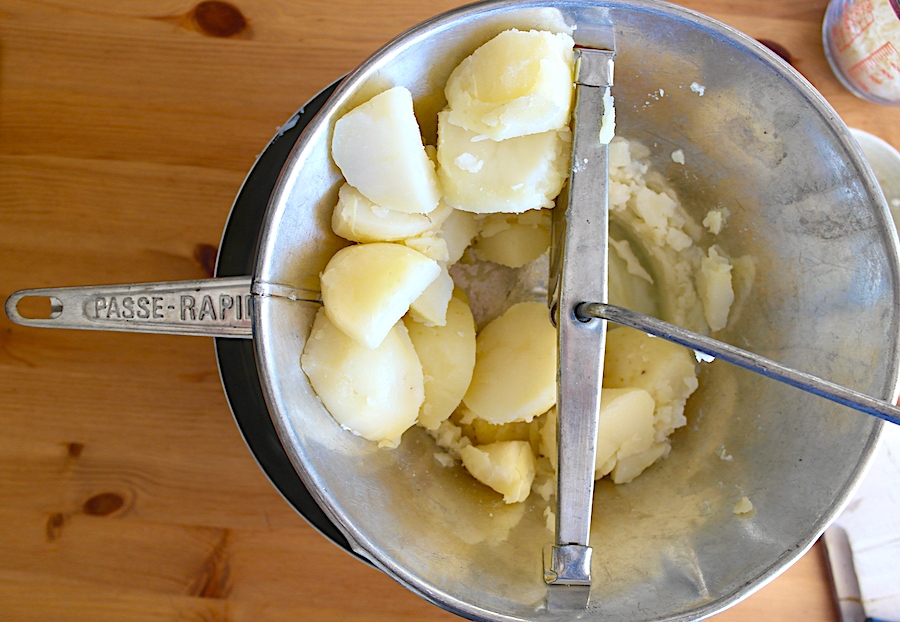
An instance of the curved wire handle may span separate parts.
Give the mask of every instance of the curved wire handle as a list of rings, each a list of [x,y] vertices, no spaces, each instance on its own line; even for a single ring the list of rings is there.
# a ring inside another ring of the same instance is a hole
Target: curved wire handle
[[[599,318],[640,330],[655,336],[693,349],[698,352],[708,355],[851,408],[877,417],[893,424],[900,425],[900,408],[887,402],[807,373],[786,366],[772,360],[701,334],[676,326],[653,317],[609,304],[594,302],[584,302],[577,307],[576,314],[584,319]]]

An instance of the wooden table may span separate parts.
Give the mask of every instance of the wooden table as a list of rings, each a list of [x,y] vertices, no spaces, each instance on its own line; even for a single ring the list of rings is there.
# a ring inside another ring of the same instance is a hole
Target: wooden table
[[[260,470],[233,420],[219,380],[212,339],[29,329],[11,324],[4,314],[0,326],[0,619],[13,621],[86,620],[455,620],[333,545],[294,512]],[[459,4],[456,0],[234,0],[234,4],[177,0],[1,0],[0,21],[0,298],[27,287],[192,279],[207,276],[233,199],[259,152],[300,105],[407,27]],[[819,35],[825,0],[691,0],[685,4],[786,49],[795,65],[828,99],[850,125],[871,131],[900,147],[900,110],[868,105],[843,90],[826,65]],[[819,545],[786,573],[717,620],[835,620]]]

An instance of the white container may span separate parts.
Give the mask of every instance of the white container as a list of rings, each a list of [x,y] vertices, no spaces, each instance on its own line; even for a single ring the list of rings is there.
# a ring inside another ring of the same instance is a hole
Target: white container
[[[831,0],[825,15],[823,26],[823,37],[825,53],[835,74],[848,90],[858,96],[871,102],[888,105],[900,105],[900,0]]]
[[[884,194],[896,226],[900,231],[900,152],[884,140],[867,132],[854,128],[850,128],[851,133],[856,140],[867,159]]]

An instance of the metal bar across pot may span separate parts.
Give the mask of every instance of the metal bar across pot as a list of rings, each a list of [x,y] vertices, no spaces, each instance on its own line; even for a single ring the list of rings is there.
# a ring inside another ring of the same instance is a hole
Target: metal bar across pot
[[[608,242],[608,142],[601,139],[601,125],[611,117],[610,89],[613,79],[614,50],[576,48],[576,84],[572,154],[567,204],[564,213],[560,205],[554,212],[556,241],[562,242],[558,284],[554,289],[553,307],[558,329],[558,445],[556,542],[545,559],[545,580],[548,585],[548,604],[552,607],[585,607],[590,591],[592,550],[589,544],[594,482],[596,447],[606,334],[606,320],[590,318],[586,321],[575,314],[579,304],[588,300],[606,301],[608,292],[607,264]],[[566,586],[563,599],[555,586]]]

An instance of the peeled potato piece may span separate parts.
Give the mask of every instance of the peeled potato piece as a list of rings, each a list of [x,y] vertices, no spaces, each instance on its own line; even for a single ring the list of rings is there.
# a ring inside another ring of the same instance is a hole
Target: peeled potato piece
[[[668,450],[668,445],[661,443],[664,447],[657,453],[657,444],[655,440],[654,415],[655,402],[646,390],[634,388],[604,388],[601,393],[600,415],[595,462],[595,480],[611,473],[615,483],[625,483],[635,477]],[[558,459],[557,434],[557,413],[554,408],[549,413],[545,424],[541,430],[540,447],[541,454],[548,457],[555,468]]]
[[[414,250],[400,244],[384,243],[356,244],[343,248],[332,257],[321,276],[322,301],[329,318],[344,333],[365,347],[377,348],[395,324],[408,310],[411,303],[419,297],[441,272],[440,264]]]
[[[446,243],[448,252],[448,266],[460,260],[479,230],[480,225],[475,214],[454,209],[450,216],[444,222],[437,233]]]
[[[476,360],[472,381],[463,399],[466,407],[478,417],[490,423],[499,424],[517,421],[529,421],[547,411],[556,402],[557,348],[557,333],[551,322],[547,306],[538,302],[523,302],[515,305],[483,328],[477,339]]]
[[[330,321],[324,309],[319,309],[301,357],[301,367],[309,379],[312,387],[334,419],[344,428],[383,447],[397,447],[403,432],[416,422],[420,406],[424,398],[424,385],[422,369],[418,357],[404,325],[400,321],[392,328],[379,347],[372,349],[362,346],[348,337]]]
[[[685,425],[684,406],[687,399],[697,387],[696,361],[691,350],[660,338],[653,338],[640,331],[625,327],[620,327],[609,331],[607,338],[603,383],[604,389],[633,387],[645,389],[655,401],[654,422],[657,443],[662,441],[677,428]]]
[[[475,362],[475,323],[468,304],[453,296],[447,305],[446,320],[444,326],[430,326],[411,320],[408,315],[404,320],[423,369],[425,398],[418,415],[418,423],[428,430],[436,430],[441,422],[447,419],[459,404],[470,382]]]
[[[597,452],[595,464],[595,477],[599,478],[610,473],[618,461],[645,451],[653,445],[655,433],[654,426],[654,414],[655,402],[646,390],[634,388],[604,388],[601,393],[601,412],[597,440]]]
[[[332,216],[332,229],[338,235],[348,240],[365,243],[398,241],[420,235],[427,231],[439,228],[453,211],[451,207],[441,204],[428,214],[412,214],[384,208],[373,203],[355,188],[345,183],[339,190],[339,199]]]
[[[499,441],[485,445],[464,447],[460,452],[463,465],[473,477],[503,495],[505,503],[509,504],[523,501],[528,497],[535,474],[535,461],[530,444],[526,441]]]
[[[405,239],[401,242],[406,246],[415,250],[440,263],[447,264],[450,258],[449,250],[445,239],[437,231],[428,231],[423,234],[415,237]]]
[[[496,141],[563,128],[568,122],[573,89],[574,41],[568,34],[556,34],[545,31],[520,31],[513,29],[501,33],[483,45],[458,65],[448,79],[445,90],[450,109],[450,122]]]
[[[471,434],[476,444],[481,445],[502,441],[517,440],[531,441],[533,431],[538,425],[540,419],[536,418],[529,423],[523,422],[516,422],[498,425],[489,423],[476,417],[470,425],[471,427]]]
[[[438,113],[438,174],[446,202],[457,209],[478,213],[519,213],[533,209],[552,207],[567,178],[571,135],[568,128],[513,138],[499,142],[479,139],[478,135],[449,122],[449,111]]]
[[[701,259],[700,272],[697,277],[697,287],[703,306],[705,319],[711,330],[720,330],[726,326],[729,313],[735,297],[733,288],[731,271],[733,267],[726,257],[721,253],[721,249],[714,245],[709,248],[707,256]]]
[[[454,283],[446,267],[441,265],[441,271],[439,275],[409,307],[409,314],[415,321],[431,326],[445,326],[447,318],[448,307],[454,288]]]
[[[540,435],[538,447],[538,455],[548,458],[554,470],[558,468],[558,417],[557,408],[554,407],[549,410],[543,420],[543,424],[540,429]]]
[[[432,161],[427,156],[413,108],[411,93],[405,87],[395,87],[378,95],[344,115],[335,123],[332,142],[332,157],[348,183],[359,190],[368,199],[381,207],[403,212],[427,214],[437,207],[441,195]]]
[[[667,456],[670,450],[670,446],[667,441],[654,443],[646,449],[642,451],[619,459],[609,475],[615,484],[624,484],[630,482],[655,462],[661,458]]]
[[[472,244],[476,258],[483,261],[489,261],[513,268],[519,268],[541,256],[548,249],[550,242],[550,232],[551,214],[550,210],[530,210],[522,214],[489,214],[482,223],[482,231]]]

